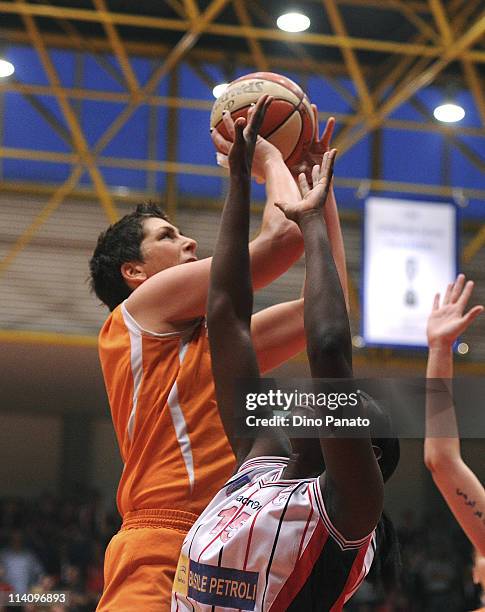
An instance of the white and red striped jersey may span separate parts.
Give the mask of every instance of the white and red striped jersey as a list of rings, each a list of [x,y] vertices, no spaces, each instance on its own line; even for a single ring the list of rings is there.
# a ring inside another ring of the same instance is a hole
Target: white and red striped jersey
[[[260,457],[246,461],[213,499],[188,533],[182,547],[172,592],[172,612],[218,612],[222,610],[243,610],[277,612],[288,610],[339,611],[357,589],[369,571],[375,552],[375,533],[357,541],[349,541],[334,527],[327,514],[317,478],[284,480],[280,477],[289,460],[285,457]]]

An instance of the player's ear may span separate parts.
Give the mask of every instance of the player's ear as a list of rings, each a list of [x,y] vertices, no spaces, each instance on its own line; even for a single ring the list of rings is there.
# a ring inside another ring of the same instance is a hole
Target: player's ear
[[[141,262],[134,261],[126,262],[122,264],[120,269],[123,279],[129,284],[131,283],[138,284],[145,281],[148,278],[143,265]]]

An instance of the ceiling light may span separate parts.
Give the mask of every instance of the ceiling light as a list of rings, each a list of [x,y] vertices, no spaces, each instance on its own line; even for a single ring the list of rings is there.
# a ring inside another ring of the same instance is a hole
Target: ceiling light
[[[288,13],[280,16],[277,20],[277,24],[278,28],[284,31],[289,32],[300,32],[308,29],[310,25],[310,19],[306,15],[298,13]]]
[[[465,115],[465,110],[461,106],[454,104],[450,103],[446,103],[435,108],[433,113],[435,118],[440,121],[450,123],[457,122],[463,119]]]
[[[230,84],[226,83],[222,83],[215,86],[212,91],[213,94],[216,99],[222,95],[228,86]]]
[[[15,70],[14,65],[8,61],[3,59],[0,59],[0,78],[8,77],[9,76],[13,74]]]

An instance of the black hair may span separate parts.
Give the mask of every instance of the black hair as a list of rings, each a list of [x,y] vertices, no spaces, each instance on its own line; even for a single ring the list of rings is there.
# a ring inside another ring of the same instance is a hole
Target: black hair
[[[89,263],[90,273],[90,283],[91,289],[96,295],[111,311],[130,295],[131,290],[126,283],[121,273],[121,264],[132,261],[143,261],[141,246],[144,237],[143,220],[154,217],[169,221],[168,217],[161,208],[152,202],[147,202],[138,205],[133,212],[123,217],[99,235],[96,247]]]
[[[397,586],[401,567],[401,560],[399,544],[396,530],[390,518],[383,512],[376,528],[377,551],[367,578],[369,582],[376,584],[380,582],[387,592]],[[390,417],[371,396],[363,391],[359,391],[363,404],[366,416],[370,418],[372,443],[381,452],[378,461],[384,482],[390,478],[398,466],[400,455],[400,446],[399,439],[393,436],[392,423]]]

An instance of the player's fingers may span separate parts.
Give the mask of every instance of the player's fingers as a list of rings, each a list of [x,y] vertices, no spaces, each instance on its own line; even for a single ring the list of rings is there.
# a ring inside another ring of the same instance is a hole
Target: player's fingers
[[[450,299],[450,303],[455,303],[461,295],[465,285],[465,274],[459,274],[455,282],[451,292]]]
[[[437,293],[434,297],[432,309],[434,311],[439,309],[440,295],[440,293]]]
[[[302,197],[305,197],[308,192],[310,191],[310,187],[305,173],[303,172],[298,175],[298,183],[299,187]]]
[[[464,315],[463,319],[466,324],[466,328],[484,311],[484,307],[481,305],[477,305]]]
[[[229,111],[225,110],[224,110],[222,115],[222,119],[225,127],[231,139],[234,139],[235,132],[233,119]]]
[[[254,108],[254,113],[252,116],[251,126],[251,130],[253,130],[258,134],[267,110],[273,99],[270,95],[265,94],[259,98],[255,107]]]
[[[453,283],[449,283],[447,287],[443,300],[443,305],[446,305],[450,303],[450,299],[454,284]]]
[[[457,299],[457,303],[463,311],[465,309],[468,302],[472,294],[474,287],[474,281],[468,281],[465,285],[461,294]]]
[[[337,149],[333,149],[325,153],[326,158],[325,161],[325,175],[329,182],[330,181],[333,175],[333,170],[335,158],[337,153]]]
[[[315,185],[316,185],[320,178],[320,167],[318,164],[313,166],[311,175],[312,177],[312,184]]]
[[[333,116],[328,118],[324,131],[321,138],[322,145],[327,149],[329,148],[330,142],[332,138],[335,125],[335,119]]]
[[[231,144],[231,143],[222,136],[217,129],[213,129],[211,133],[211,137],[217,150],[225,154],[228,154]]]
[[[237,118],[234,124],[235,131],[235,135],[234,142],[236,143],[240,143],[244,142],[244,139],[243,132],[246,125],[246,120],[244,117],[241,117]]]
[[[318,142],[320,138],[319,129],[319,118],[318,109],[316,104],[311,104],[314,120],[314,142]]]

